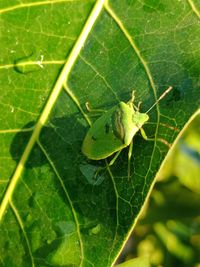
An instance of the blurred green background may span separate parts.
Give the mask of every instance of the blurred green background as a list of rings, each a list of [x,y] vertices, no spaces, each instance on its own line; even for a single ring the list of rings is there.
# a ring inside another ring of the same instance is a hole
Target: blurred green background
[[[157,182],[151,194],[151,196],[139,221],[134,231],[128,241],[117,262],[120,263],[136,257],[149,258],[151,266],[178,267],[200,267],[200,116],[198,115],[187,128],[172,151],[163,167],[159,173]]]

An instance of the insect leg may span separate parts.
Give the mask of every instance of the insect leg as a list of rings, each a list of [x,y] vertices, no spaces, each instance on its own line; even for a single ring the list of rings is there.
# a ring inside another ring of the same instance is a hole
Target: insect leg
[[[152,138],[148,138],[143,128],[140,128],[140,131],[143,138],[148,141],[155,141],[155,140],[160,142],[164,144],[168,147],[170,148],[171,146],[171,144],[170,144],[165,140],[161,138],[156,138],[158,139]]]
[[[134,109],[137,111],[139,111],[142,103],[141,100],[138,104],[138,106],[137,106],[133,104]]]
[[[150,140],[152,139],[148,138],[143,128],[140,128],[140,130],[142,137],[146,140]],[[153,138],[152,141],[154,140]]]
[[[109,166],[113,165],[116,160],[121,152],[122,150],[122,149],[118,151],[115,155],[113,159],[109,162],[108,166]]]
[[[140,101],[139,101],[137,109],[139,111],[141,107],[142,102]]]
[[[109,166],[113,165],[116,160],[121,152],[122,150],[122,149],[118,151],[113,158],[107,165],[108,166]],[[98,176],[99,172],[106,169],[108,167],[99,167],[96,172],[95,174],[95,178]]]
[[[147,137],[147,136],[143,128],[140,128],[140,131],[143,138],[148,141],[153,141],[158,140],[160,139],[151,138]]]
[[[131,96],[131,100],[130,98],[129,103],[132,102],[130,103],[134,103],[135,97],[135,90],[133,90]]]
[[[102,113],[107,112],[105,110],[101,109],[95,109],[91,108],[90,103],[88,102],[86,102],[85,105],[88,112],[98,113]]]
[[[132,154],[133,145],[133,141],[132,140],[129,146],[128,157],[128,181],[130,177],[130,166]]]

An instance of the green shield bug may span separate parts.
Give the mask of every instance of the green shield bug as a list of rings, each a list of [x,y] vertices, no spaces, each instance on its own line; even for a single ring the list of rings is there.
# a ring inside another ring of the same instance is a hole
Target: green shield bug
[[[134,104],[134,97],[135,99],[134,90],[132,93],[132,97],[127,103],[121,102],[109,110],[105,112],[102,116],[97,119],[88,131],[84,139],[82,146],[82,152],[88,159],[97,160],[105,159],[115,153],[117,153],[111,161],[110,160],[109,166],[113,164],[123,148],[129,146],[128,159],[128,178],[130,175],[130,161],[132,153],[132,141],[135,134],[140,131],[144,139],[148,140],[148,139],[142,127],[149,119],[148,112],[168,93],[172,90],[171,85],[148,110],[147,112],[143,113],[139,112],[140,102],[137,108]]]

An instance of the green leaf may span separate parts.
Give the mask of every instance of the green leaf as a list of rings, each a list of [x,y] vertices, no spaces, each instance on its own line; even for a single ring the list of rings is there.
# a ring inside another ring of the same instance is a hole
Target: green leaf
[[[169,179],[173,175],[179,178],[180,183],[194,192],[200,193],[200,182],[199,180],[200,170],[200,117],[198,114],[191,122],[186,128],[183,132],[181,137],[174,148],[171,152],[161,171],[159,171],[159,177],[161,180],[165,179],[165,180]],[[191,197],[190,199],[190,205],[191,203]]]
[[[179,179],[181,183],[187,187],[191,190],[197,193],[200,193],[200,183],[199,179],[200,171],[200,126],[199,128],[200,122],[200,116],[198,116],[192,123],[192,125],[188,128],[180,142],[178,149],[174,156],[175,158],[176,156],[176,163],[174,172]]]
[[[150,264],[148,258],[144,258],[140,257],[141,258],[137,258],[130,260],[129,260],[121,264],[115,266],[118,267],[150,267]]]
[[[153,228],[169,251],[170,252],[178,258],[187,262],[191,262],[194,254],[193,248],[186,245],[173,233],[169,230],[161,223],[156,223]]]
[[[200,7],[198,1],[164,1],[145,0],[141,1],[121,0],[106,1],[100,0],[87,0],[83,1],[61,0],[23,1],[12,0],[0,2],[1,33],[0,38],[0,115],[0,192],[1,196],[0,219],[0,266],[109,266],[113,264],[136,221],[155,180],[155,176],[168,150],[167,144],[173,143],[179,132],[199,107],[200,62],[199,58],[200,40]],[[154,142],[144,141],[139,134],[134,138],[133,153],[131,164],[131,179],[127,180],[127,148],[123,151],[115,164],[94,180],[92,176],[95,169],[99,166],[105,165],[105,161],[97,162],[87,160],[81,153],[81,144],[92,120],[84,106],[87,101],[95,108],[108,109],[120,101],[129,101],[132,89],[136,90],[136,104],[142,100],[142,112],[146,111],[169,85],[173,87],[173,92],[167,95],[149,115],[151,124],[144,127],[148,137],[156,137]]]

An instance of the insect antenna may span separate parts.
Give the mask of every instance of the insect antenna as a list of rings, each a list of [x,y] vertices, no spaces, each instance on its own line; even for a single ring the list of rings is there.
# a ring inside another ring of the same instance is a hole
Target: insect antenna
[[[173,88],[171,85],[169,88],[164,91],[164,92],[152,106],[148,109],[146,113],[149,113],[150,109],[151,111],[152,109],[159,101],[165,97],[165,95],[169,93]]]

